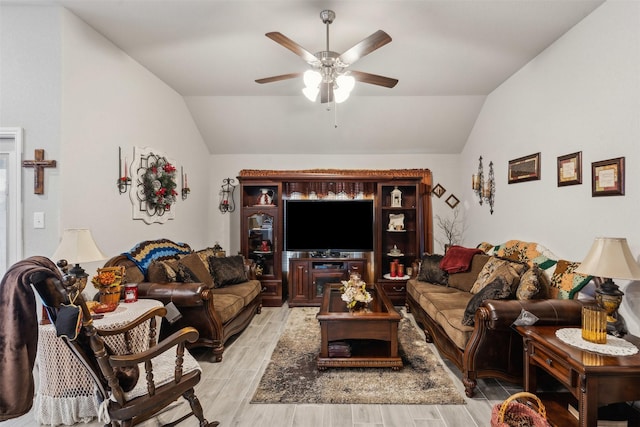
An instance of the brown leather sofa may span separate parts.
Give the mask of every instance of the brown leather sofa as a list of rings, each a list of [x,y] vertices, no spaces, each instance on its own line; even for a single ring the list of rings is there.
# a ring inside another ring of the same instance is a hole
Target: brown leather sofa
[[[194,327],[199,333],[199,338],[189,347],[211,347],[215,363],[221,361],[225,343],[232,337],[245,329],[256,314],[261,312],[262,302],[260,282],[251,277],[250,268],[246,268],[248,275],[245,281],[226,286],[216,286],[214,278],[206,278],[206,280],[181,282],[179,277],[170,281],[166,280],[150,279],[150,270],[144,271],[126,253],[111,258],[106,262],[105,267],[118,266],[125,266],[124,283],[138,283],[138,297],[158,300],[166,304],[173,303],[182,317],[172,322],[164,318],[160,331],[161,340],[186,326]],[[154,241],[145,241],[136,246],[145,245],[168,240],[161,239]],[[168,258],[183,259],[187,255],[183,254]],[[194,277],[193,271],[197,268],[193,268],[188,272]],[[203,264],[208,256],[202,256]],[[192,252],[196,254],[205,250]],[[202,278],[204,273],[198,273]]]
[[[407,308],[425,333],[427,342],[432,342],[443,357],[448,359],[460,369],[467,397],[473,397],[478,378],[497,378],[522,385],[523,375],[523,340],[515,330],[513,325],[524,310],[538,318],[535,325],[558,325],[575,326],[581,324],[581,311],[584,301],[573,299],[561,299],[551,298],[524,300],[515,299],[512,295],[509,299],[488,299],[480,302],[473,318],[474,325],[464,325],[463,320],[464,314],[473,296],[470,291],[484,265],[491,257],[485,254],[475,254],[473,258],[469,270],[449,275],[447,284],[432,283],[415,278],[407,281]]]

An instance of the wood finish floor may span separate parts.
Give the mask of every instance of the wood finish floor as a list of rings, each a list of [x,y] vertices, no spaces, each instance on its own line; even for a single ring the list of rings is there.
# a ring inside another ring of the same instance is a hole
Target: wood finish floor
[[[480,380],[476,395],[473,399],[466,399],[466,405],[368,405],[250,404],[253,393],[270,359],[271,354],[283,329],[290,309],[286,305],[276,308],[264,307],[261,314],[256,315],[247,329],[228,345],[221,363],[210,363],[209,353],[204,349],[195,349],[191,352],[200,362],[203,372],[202,380],[195,389],[204,409],[205,416],[209,421],[218,420],[222,427],[232,426],[243,427],[275,426],[282,427],[392,427],[489,426],[492,406],[502,401],[522,388],[509,384],[502,384],[494,380]],[[140,425],[148,427],[161,425],[176,419],[188,411],[188,403],[181,398],[159,416]],[[1,423],[2,427],[38,426],[31,412],[19,418]],[[464,391],[459,372],[455,366],[442,362],[462,396]],[[179,425],[186,426],[198,426],[196,419],[191,417]],[[97,427],[102,425],[95,420],[87,424],[77,424],[78,426]],[[438,355],[436,348],[431,344],[431,350]]]

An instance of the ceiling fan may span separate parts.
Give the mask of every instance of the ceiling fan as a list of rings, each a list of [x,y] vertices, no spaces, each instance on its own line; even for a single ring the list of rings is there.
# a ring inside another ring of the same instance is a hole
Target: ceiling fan
[[[258,83],[268,83],[295,78],[303,76],[305,85],[303,92],[308,99],[315,101],[320,94],[321,103],[335,102],[339,103],[347,99],[356,81],[385,87],[392,88],[398,83],[397,79],[349,69],[348,67],[361,58],[392,41],[391,37],[380,29],[341,54],[329,50],[329,26],[335,18],[335,13],[330,10],[323,10],[320,14],[322,21],[326,26],[326,50],[317,52],[313,54],[279,32],[270,32],[265,35],[299,56],[309,64],[311,68],[304,73],[291,73],[254,80]]]

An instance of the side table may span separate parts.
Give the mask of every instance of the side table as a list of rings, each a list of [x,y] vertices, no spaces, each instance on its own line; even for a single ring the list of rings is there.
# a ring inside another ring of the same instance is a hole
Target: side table
[[[98,405],[92,379],[61,338],[57,337],[54,324],[39,325],[37,360],[38,372],[38,389],[34,406],[34,411],[37,422],[51,426],[63,424],[70,425],[79,422],[88,422],[98,415]],[[159,300],[142,299],[132,303],[125,303],[121,301],[115,311],[105,314],[103,318],[94,320],[94,327],[105,330],[114,329],[127,324],[150,309],[164,306]],[[133,352],[146,350],[148,345],[150,322],[145,322],[132,330]],[[122,336],[110,336],[105,338],[106,343],[117,353],[127,353]]]
[[[598,407],[618,402],[640,400],[640,353],[628,356],[610,356],[583,350],[568,344],[556,337],[555,332],[562,327],[554,326],[518,326],[517,331],[524,339],[524,389],[529,392],[536,393],[538,369],[545,371],[562,384],[578,400],[579,422],[580,427],[597,427]],[[626,335],[627,340],[640,348],[640,338]],[[550,417],[552,424],[554,418]]]

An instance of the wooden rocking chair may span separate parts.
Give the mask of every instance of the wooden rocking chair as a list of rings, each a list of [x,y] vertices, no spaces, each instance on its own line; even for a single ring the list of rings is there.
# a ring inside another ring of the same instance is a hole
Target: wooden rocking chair
[[[156,345],[156,316],[164,316],[167,310],[163,307],[152,309],[124,327],[107,331],[94,328],[91,314],[73,279],[65,279],[64,283],[52,276],[38,271],[30,276],[30,281],[41,298],[50,319],[58,327],[60,310],[71,303],[82,310],[82,325],[77,337],[61,337],[86,369],[97,386],[97,397],[100,402],[99,420],[107,425],[133,426],[152,417],[182,396],[189,402],[192,411],[169,425],[174,426],[192,415],[198,417],[200,427],[215,427],[219,422],[208,422],[204,417],[202,407],[193,389],[202,376],[197,362],[185,349],[185,343],[197,341],[198,333],[194,328],[188,327],[174,333]],[[146,321],[150,321],[149,349],[139,353],[114,356],[102,337],[119,334],[124,337],[126,348],[131,349],[130,330]]]

